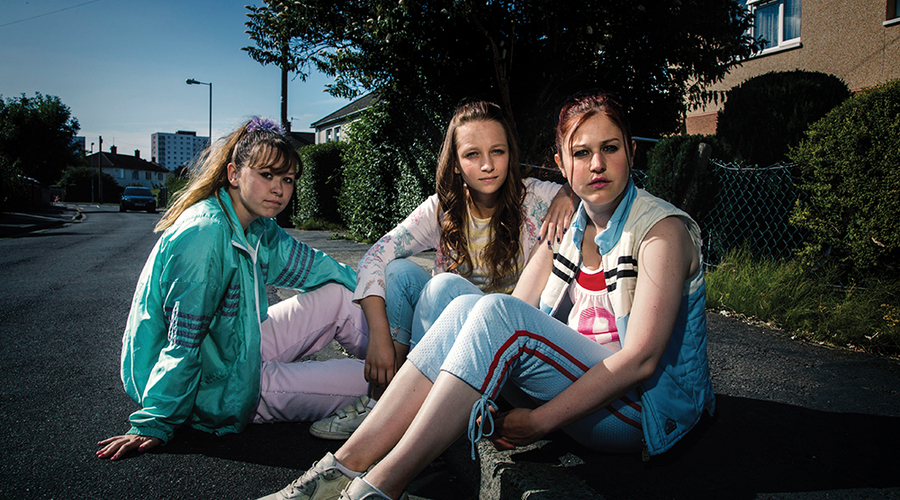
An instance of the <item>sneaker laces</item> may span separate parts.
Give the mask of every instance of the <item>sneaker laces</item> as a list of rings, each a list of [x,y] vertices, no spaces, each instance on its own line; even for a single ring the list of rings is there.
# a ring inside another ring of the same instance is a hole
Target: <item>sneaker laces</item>
[[[291,483],[291,495],[298,491],[311,498],[315,491],[316,481],[318,477],[323,476],[330,481],[337,475],[342,473],[335,469],[320,470],[318,467],[319,462],[316,462],[311,469],[307,470],[303,475]]]

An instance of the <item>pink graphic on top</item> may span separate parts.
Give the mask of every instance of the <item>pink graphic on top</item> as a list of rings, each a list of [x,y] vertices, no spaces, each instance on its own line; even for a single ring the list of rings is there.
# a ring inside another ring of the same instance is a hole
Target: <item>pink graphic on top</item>
[[[613,340],[618,340],[618,333],[616,327],[614,314],[604,308],[598,307],[589,307],[582,311],[579,318],[578,331],[584,335],[594,338],[598,336],[606,334],[603,339],[603,343]]]

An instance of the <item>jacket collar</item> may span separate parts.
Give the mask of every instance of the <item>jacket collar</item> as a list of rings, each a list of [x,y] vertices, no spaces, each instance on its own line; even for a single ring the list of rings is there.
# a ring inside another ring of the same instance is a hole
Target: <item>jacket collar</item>
[[[247,250],[255,249],[264,230],[264,224],[260,218],[251,222],[246,231],[242,230],[240,223],[234,208],[232,199],[226,188],[219,188],[218,197],[221,205],[232,227],[232,235],[231,237],[233,245]]]
[[[599,232],[595,237],[595,243],[598,245],[600,254],[604,255],[611,251],[613,247],[617,244],[621,236],[626,221],[632,205],[637,195],[637,189],[634,184],[633,180],[629,179],[625,195],[608,222],[606,228]],[[579,212],[584,213],[583,206]]]

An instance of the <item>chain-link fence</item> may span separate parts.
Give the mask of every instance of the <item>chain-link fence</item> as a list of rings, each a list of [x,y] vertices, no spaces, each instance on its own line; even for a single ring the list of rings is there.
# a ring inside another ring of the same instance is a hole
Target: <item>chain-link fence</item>
[[[715,180],[715,192],[708,194],[716,199],[713,208],[699,221],[704,240],[704,256],[707,266],[713,267],[719,264],[729,249],[745,246],[754,256],[780,259],[789,258],[804,240],[807,230],[790,224],[789,218],[795,202],[803,193],[795,187],[791,173],[794,166],[781,164],[763,168],[749,168],[710,159],[710,170]],[[637,187],[642,187],[646,178],[646,172],[633,170],[633,178]]]

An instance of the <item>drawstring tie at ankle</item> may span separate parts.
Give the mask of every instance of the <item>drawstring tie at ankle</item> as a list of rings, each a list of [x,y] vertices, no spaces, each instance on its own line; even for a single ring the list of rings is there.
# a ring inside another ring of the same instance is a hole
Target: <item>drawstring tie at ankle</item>
[[[489,399],[488,395],[484,394],[473,406],[469,419],[468,430],[468,437],[471,443],[471,451],[472,459],[475,460],[476,456],[476,448],[475,444],[485,436],[490,436],[494,431],[494,425],[493,416],[490,409],[498,410],[497,405]],[[489,431],[485,431],[489,421]],[[480,416],[480,423],[478,420]]]

